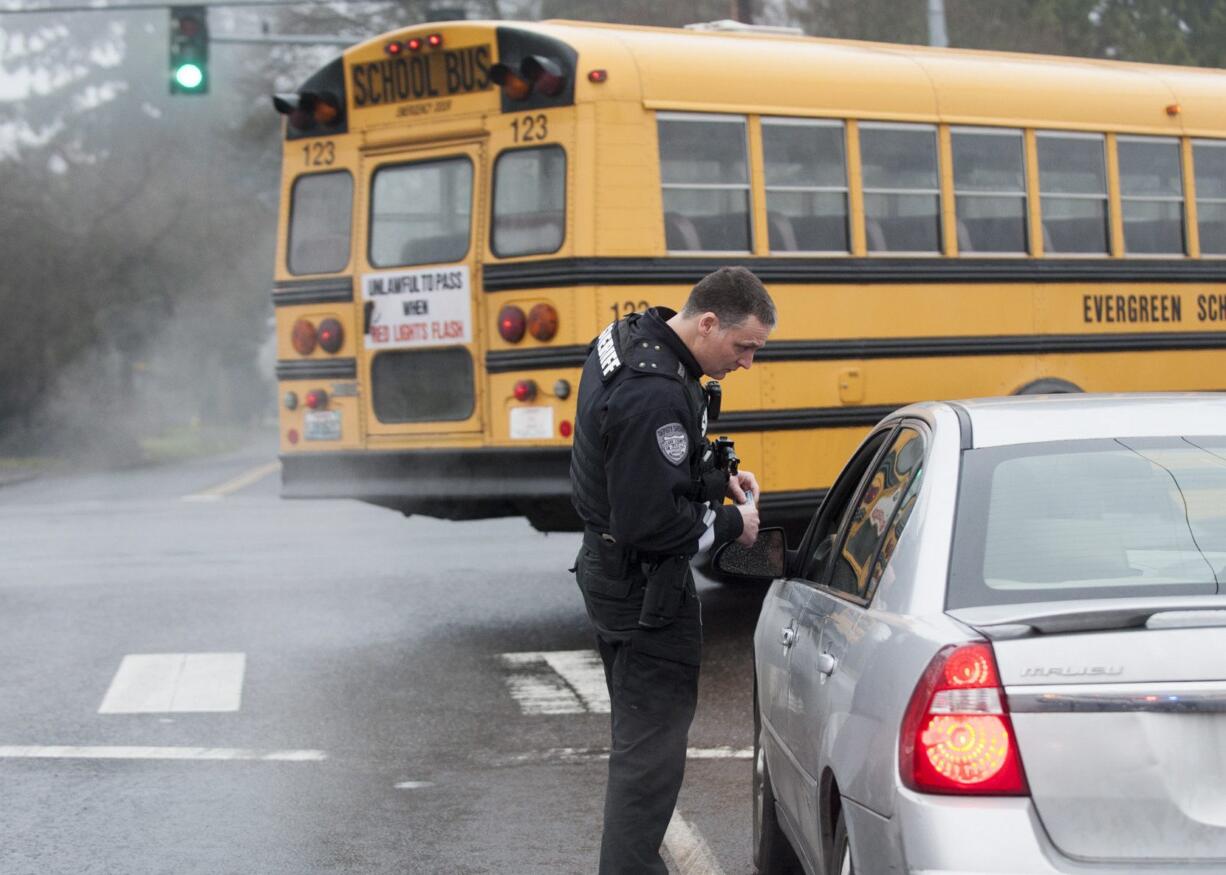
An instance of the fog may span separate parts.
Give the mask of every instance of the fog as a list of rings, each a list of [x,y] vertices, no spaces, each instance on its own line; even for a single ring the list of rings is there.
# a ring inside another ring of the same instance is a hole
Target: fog
[[[926,43],[929,0],[688,0],[665,4],[650,0],[452,0],[448,2],[280,3],[211,7],[210,89],[204,97],[168,93],[168,8],[120,9],[9,0],[0,5],[0,274],[0,456],[46,456],[93,464],[136,464],[178,441],[223,440],[271,425],[275,416],[270,292],[279,191],[280,117],[271,109],[270,94],[290,90],[341,50],[334,45],[226,43],[224,37],[322,34],[356,41],[383,30],[442,16],[522,18],[572,17],[670,26],[747,14],[760,23],[793,25],[813,34]],[[1226,48],[1226,16],[1191,0],[1048,0],[1022,4],[1001,0],[944,0],[950,45],[1218,65]]]

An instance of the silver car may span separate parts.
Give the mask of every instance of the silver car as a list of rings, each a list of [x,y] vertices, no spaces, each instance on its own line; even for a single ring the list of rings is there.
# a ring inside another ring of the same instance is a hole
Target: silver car
[[[1226,396],[1190,395],[1136,396],[1073,395],[921,404],[896,411],[871,432],[828,493],[797,550],[785,552],[782,531],[765,532],[751,552],[733,545],[715,558],[724,573],[773,578],[754,635],[755,676],[754,851],[761,873],[1073,873],[1226,872]]]

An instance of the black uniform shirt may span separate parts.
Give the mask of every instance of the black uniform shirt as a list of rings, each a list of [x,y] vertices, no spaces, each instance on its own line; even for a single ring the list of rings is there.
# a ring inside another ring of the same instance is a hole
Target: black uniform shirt
[[[694,390],[703,371],[680,337],[665,323],[674,311],[655,307],[633,321],[631,337],[635,342],[662,343],[684,370],[658,374],[641,372],[621,374],[604,384],[598,353],[590,355],[580,382],[578,426],[582,429],[598,428],[608,500],[607,531],[622,545],[653,553],[689,555],[740,535],[743,527],[741,515],[734,506],[709,504],[693,499],[695,462],[704,448],[705,406],[696,412],[686,392]],[[603,530],[602,508],[590,508],[577,501],[578,510],[588,525]],[[624,354],[633,358],[633,344]]]

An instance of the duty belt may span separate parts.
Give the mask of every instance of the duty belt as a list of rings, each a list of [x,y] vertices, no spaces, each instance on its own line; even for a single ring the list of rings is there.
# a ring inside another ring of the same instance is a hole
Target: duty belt
[[[584,546],[594,551],[607,550],[613,547],[619,548],[626,554],[629,561],[640,563],[657,562],[664,558],[662,554],[639,550],[635,548],[619,545],[610,533],[602,533],[590,528],[584,528],[583,539]]]

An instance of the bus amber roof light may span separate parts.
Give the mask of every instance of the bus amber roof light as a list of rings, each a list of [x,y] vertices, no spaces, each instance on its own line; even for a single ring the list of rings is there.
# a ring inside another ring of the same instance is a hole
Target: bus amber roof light
[[[538,303],[532,307],[528,314],[527,321],[528,332],[539,341],[547,341],[553,339],[558,329],[558,314],[554,307],[546,303]]]
[[[427,38],[427,42],[431,48],[440,48],[443,44],[443,37],[441,33],[430,33]]]
[[[315,122],[325,127],[333,125],[337,120],[339,116],[339,109],[331,100],[322,97],[313,103],[312,110],[312,115]]]
[[[491,66],[489,74],[489,79],[499,86],[509,99],[518,101],[526,99],[532,92],[532,83],[503,63],[498,63]]]
[[[565,86],[565,76],[560,66],[554,60],[538,55],[531,55],[523,59],[520,65],[520,70],[524,78],[528,80],[536,91],[547,96],[556,96],[561,93]]]

